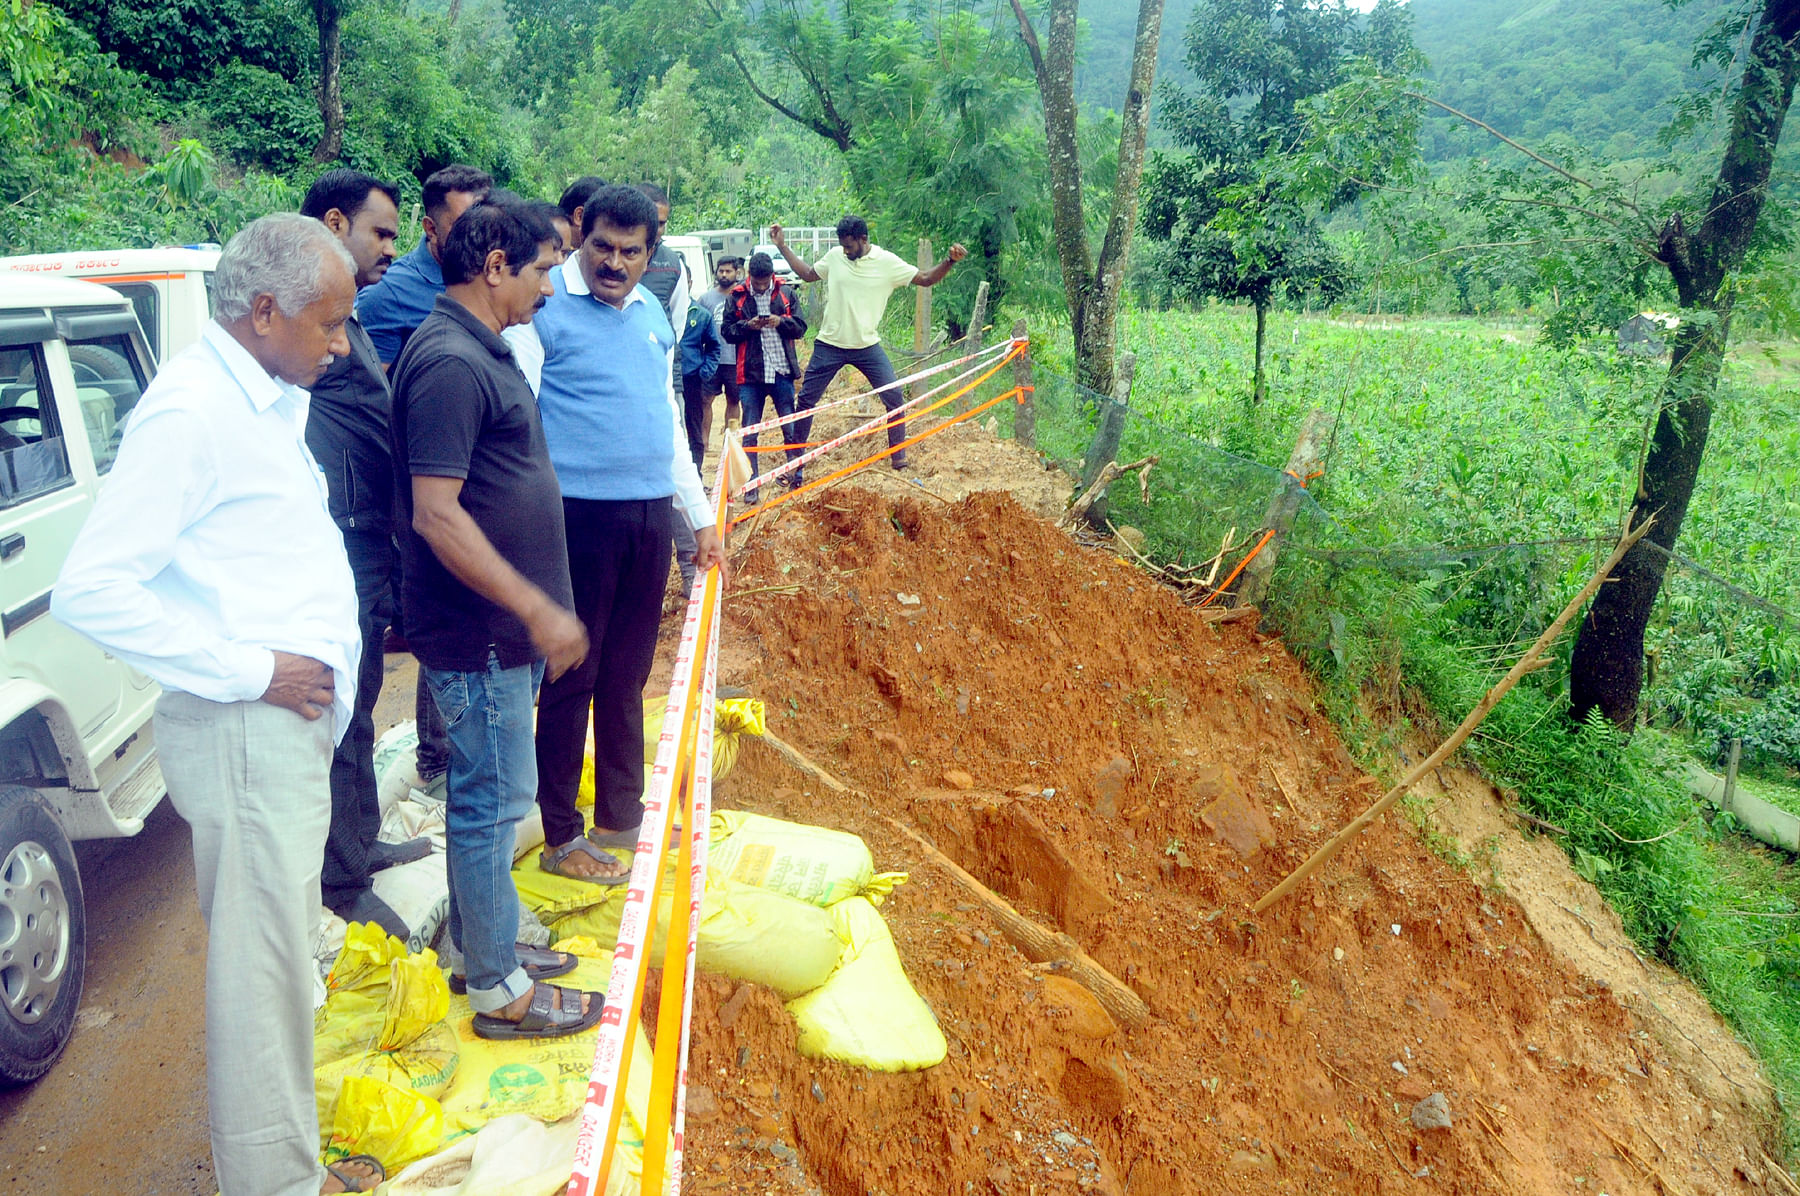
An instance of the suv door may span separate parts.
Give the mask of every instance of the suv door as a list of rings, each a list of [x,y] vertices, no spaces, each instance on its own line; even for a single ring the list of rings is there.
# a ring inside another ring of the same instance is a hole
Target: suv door
[[[83,736],[102,725],[119,708],[120,686],[107,677],[106,660],[90,645],[84,652],[79,637],[50,617],[50,590],[92,502],[88,488],[76,485],[51,369],[67,369],[67,357],[48,317],[11,317],[0,325],[0,635],[9,675],[27,678],[62,696]]]

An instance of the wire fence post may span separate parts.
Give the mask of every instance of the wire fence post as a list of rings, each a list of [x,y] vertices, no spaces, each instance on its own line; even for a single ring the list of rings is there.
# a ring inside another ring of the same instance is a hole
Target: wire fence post
[[[1033,384],[1033,368],[1030,352],[1028,348],[1014,360],[1013,371],[1014,385],[1022,389],[1021,399],[1015,410],[1014,425],[1014,439],[1029,448],[1036,449],[1036,432],[1037,414]],[[1011,334],[1014,340],[1026,339],[1028,335],[1027,324],[1024,319],[1018,319],[1013,324]]]
[[[1262,528],[1272,534],[1267,543],[1244,567],[1234,593],[1235,603],[1240,606],[1260,605],[1267,593],[1281,543],[1291,530],[1300,509],[1308,480],[1319,470],[1324,447],[1336,418],[1321,410],[1313,409],[1304,420],[1277,492],[1271,501]]]
[[[967,354],[979,351],[982,346],[982,331],[986,316],[989,287],[989,283],[984,279],[978,285],[970,320],[965,330],[965,335],[961,343],[961,353]],[[956,406],[958,412],[966,410],[978,400],[972,395],[959,400]]]
[[[924,355],[928,345],[931,317],[931,287],[915,287],[914,339],[913,348],[915,354]],[[928,238],[921,238],[918,245],[917,265],[920,272],[929,269],[933,263],[931,243]]]
[[[1117,457],[1129,408],[1129,401],[1136,360],[1135,353],[1127,352],[1120,356],[1116,375],[1114,392],[1110,399],[1101,401],[1102,411],[1099,425],[1084,457],[1082,469],[1082,486],[1084,490],[1093,485],[1106,465]],[[1105,495],[1101,495],[1089,509],[1088,520],[1096,529],[1105,528],[1108,503]]]

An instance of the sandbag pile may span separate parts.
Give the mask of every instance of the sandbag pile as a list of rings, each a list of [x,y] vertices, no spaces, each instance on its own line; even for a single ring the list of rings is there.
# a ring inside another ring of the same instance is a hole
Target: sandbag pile
[[[514,1127],[489,1137],[480,1152],[456,1151],[455,1146],[497,1120],[520,1117],[551,1125],[571,1121],[583,1105],[598,1031],[539,1041],[490,1041],[474,1037],[467,998],[451,994],[434,952],[408,953],[404,944],[371,925],[354,924],[327,982],[329,995],[315,1016],[315,1089],[326,1161],[366,1152],[382,1160],[397,1185],[403,1171],[413,1175],[412,1185],[395,1191],[488,1193],[503,1190],[522,1196],[552,1196],[567,1183],[567,1154],[559,1164],[517,1155],[532,1139]],[[635,1034],[624,1118],[607,1191],[611,1196],[631,1196],[638,1191],[652,1064],[651,1047],[640,1025]],[[584,989],[605,990],[611,949],[577,938],[557,944],[582,960],[562,983]],[[500,1174],[511,1176],[505,1188],[483,1186]],[[464,1159],[460,1167],[444,1160],[445,1151]]]
[[[892,939],[876,906],[906,877],[899,873],[876,873],[868,847],[854,834],[746,813],[719,812],[712,815],[707,887],[702,899],[696,964],[702,970],[770,987],[783,996],[799,1024],[801,1053],[885,1071],[919,1070],[941,1063],[948,1046],[930,1010],[908,982]],[[543,872],[533,851],[513,873],[522,901],[559,936],[584,935],[609,950],[616,941],[625,897],[624,886],[600,886]],[[669,901],[661,903],[649,946],[651,959],[661,959],[667,942]],[[673,849],[665,855],[658,890],[665,898],[675,891],[678,864]]]

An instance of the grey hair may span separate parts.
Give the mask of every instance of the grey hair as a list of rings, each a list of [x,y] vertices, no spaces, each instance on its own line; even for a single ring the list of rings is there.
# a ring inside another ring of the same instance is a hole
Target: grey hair
[[[269,294],[283,314],[292,317],[324,295],[327,279],[326,261],[336,259],[353,278],[356,272],[354,260],[335,234],[317,219],[293,213],[276,213],[262,217],[243,228],[227,243],[218,262],[213,284],[214,317],[224,322],[248,317],[258,295]]]

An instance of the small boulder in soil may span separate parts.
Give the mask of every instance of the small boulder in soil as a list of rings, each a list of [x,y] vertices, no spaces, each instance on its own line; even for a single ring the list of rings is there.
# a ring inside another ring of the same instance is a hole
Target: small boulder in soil
[[[1416,1103],[1411,1110],[1411,1119],[1416,1128],[1423,1130],[1446,1130],[1452,1127],[1452,1116],[1447,1098],[1440,1092],[1434,1092]]]

